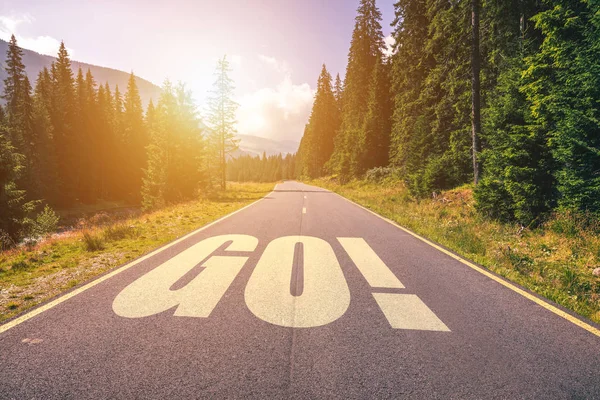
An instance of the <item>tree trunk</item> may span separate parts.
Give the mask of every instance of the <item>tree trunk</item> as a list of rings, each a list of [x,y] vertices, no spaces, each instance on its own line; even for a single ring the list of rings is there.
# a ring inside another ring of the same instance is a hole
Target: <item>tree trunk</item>
[[[481,167],[478,158],[480,151],[480,142],[479,137],[481,133],[481,116],[480,93],[480,31],[480,0],[472,0],[472,52],[471,56],[472,72],[472,150],[473,160],[474,184],[477,185],[480,178]]]

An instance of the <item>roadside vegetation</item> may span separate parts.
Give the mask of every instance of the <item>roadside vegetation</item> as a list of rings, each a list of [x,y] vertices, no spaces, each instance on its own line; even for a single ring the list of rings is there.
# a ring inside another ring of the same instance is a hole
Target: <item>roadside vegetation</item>
[[[341,186],[336,178],[321,178],[310,183],[329,189],[374,211],[423,236],[448,248],[464,257],[480,264],[504,277],[525,287],[595,322],[600,324],[600,277],[594,276],[593,272],[600,264],[600,222],[571,212],[556,213],[543,224],[534,229],[528,229],[518,224],[502,223],[485,218],[476,210],[472,187],[466,186],[438,193],[427,199],[415,199],[400,181],[376,170],[367,174],[367,180],[356,180]]]
[[[0,253],[0,321],[10,318],[73,287],[77,286],[109,270],[121,265],[263,197],[273,189],[273,184],[231,183],[226,192],[218,192],[204,199],[168,206],[159,210],[142,214],[134,211],[129,215],[100,212],[79,220],[73,228],[58,234],[49,234],[43,239]]]

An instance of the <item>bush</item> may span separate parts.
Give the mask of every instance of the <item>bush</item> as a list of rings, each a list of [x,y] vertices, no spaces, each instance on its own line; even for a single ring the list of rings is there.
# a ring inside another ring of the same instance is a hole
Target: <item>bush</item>
[[[44,236],[53,233],[57,230],[59,220],[60,220],[59,216],[55,213],[53,209],[46,205],[41,213],[38,214],[33,224],[32,231],[33,236]]]
[[[131,238],[135,237],[138,233],[135,227],[122,224],[116,224],[108,227],[104,232],[104,236],[106,240],[111,241],[121,240],[127,238]]]
[[[15,242],[14,241],[9,234],[0,229],[0,252],[3,251],[7,250],[15,246]]]
[[[399,175],[398,170],[394,168],[386,167],[377,167],[371,169],[367,171],[365,177],[367,181],[374,183],[380,183],[385,180],[390,179],[397,179]]]
[[[104,244],[104,240],[102,237],[86,231],[83,234],[83,239],[86,250],[91,252],[96,251],[102,250],[105,248]]]

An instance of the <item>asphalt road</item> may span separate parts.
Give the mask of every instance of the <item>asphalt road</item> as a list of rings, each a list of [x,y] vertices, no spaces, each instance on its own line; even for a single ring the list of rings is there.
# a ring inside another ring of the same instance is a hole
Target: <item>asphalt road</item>
[[[0,333],[0,399],[56,399],[311,398],[600,399],[600,337],[553,312],[333,193],[295,182],[285,182],[263,200],[156,253],[65,300],[52,304],[44,311]]]

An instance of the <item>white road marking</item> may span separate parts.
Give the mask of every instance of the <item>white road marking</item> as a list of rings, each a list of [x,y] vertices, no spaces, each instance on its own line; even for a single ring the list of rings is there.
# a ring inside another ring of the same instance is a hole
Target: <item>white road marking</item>
[[[307,199],[307,196],[305,194],[304,199]]]
[[[363,238],[338,238],[338,240],[367,281],[371,287],[380,288],[392,288],[403,289],[405,287],[388,267],[384,263]]]
[[[149,253],[107,274],[57,298],[11,321],[0,326],[0,334],[27,321],[32,318],[44,312],[53,308],[62,303],[111,278],[116,275],[129,269],[135,266],[161,252],[219,223],[255,205],[274,192],[244,207],[218,219],[192,232]]]
[[[584,329],[594,335],[600,338],[600,330],[581,319],[572,315],[552,304],[548,301],[528,292],[512,283],[473,263],[446,249],[423,237],[387,218],[382,216],[371,210],[355,202],[335,193],[340,198],[364,210],[381,219],[412,236],[474,270],[482,274],[500,284],[510,290],[530,300],[538,305],[555,314]]]
[[[208,318],[246,262],[249,257],[235,256],[214,256],[205,261],[201,272],[182,288],[175,290],[170,290],[173,286],[200,262],[208,257],[216,250],[227,242],[232,242],[225,251],[234,251],[251,252],[255,250],[258,244],[258,238],[246,235],[224,235],[205,239],[180,253],[136,280],[120,292],[113,302],[113,310],[117,315],[128,318],[141,318],[157,314],[176,307],[175,316]]]
[[[350,293],[346,280],[333,249],[329,243],[320,238],[301,236],[290,236],[276,239],[269,244],[258,262],[247,284],[245,291],[245,299],[247,307],[257,317],[272,324],[286,327],[305,328],[322,326],[331,323],[344,315],[350,303]],[[301,295],[293,296],[290,291],[296,243],[303,243],[303,289]]]
[[[393,329],[398,329],[415,330],[438,331],[450,332],[450,329],[421,301],[417,295],[411,294],[379,293],[372,293],[375,299]]]
[[[307,211],[306,207],[303,207],[303,214],[306,214],[307,212]]]

